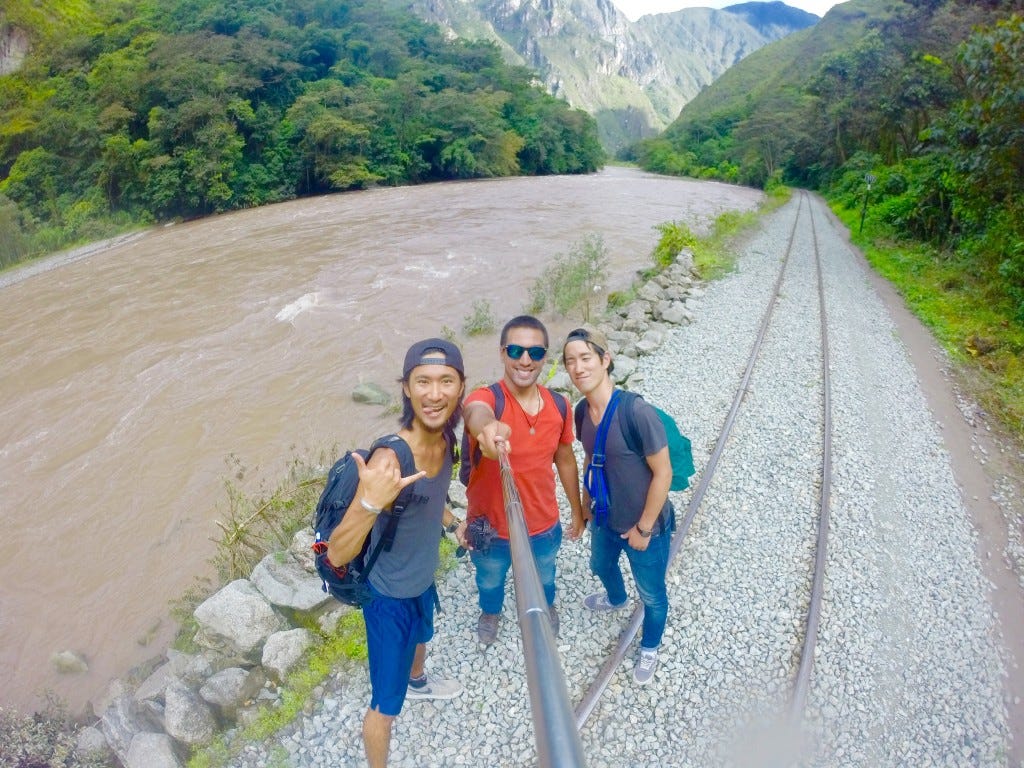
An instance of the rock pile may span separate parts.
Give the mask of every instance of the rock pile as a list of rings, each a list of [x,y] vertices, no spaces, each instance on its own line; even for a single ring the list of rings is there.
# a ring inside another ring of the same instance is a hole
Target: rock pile
[[[194,639],[200,650],[192,654],[169,650],[134,687],[121,679],[113,682],[102,700],[94,703],[100,722],[79,732],[79,749],[88,753],[109,748],[126,768],[170,768],[183,765],[191,748],[208,743],[220,729],[250,722],[267,703],[278,700],[278,686],[316,641],[316,634],[305,627],[318,626],[329,632],[349,609],[323,593],[311,557],[312,530],[298,531],[287,551],[270,554],[257,565],[249,579],[238,579],[226,585],[199,605],[193,614],[198,628]]]
[[[635,298],[627,304],[617,309],[610,309],[597,324],[606,333],[614,358],[614,378],[619,386],[635,387],[643,382],[637,372],[637,358],[650,354],[660,348],[672,327],[689,324],[693,319],[693,304],[705,294],[693,274],[693,253],[684,248],[670,266],[647,281],[637,290]],[[575,399],[577,395],[564,369],[560,369],[547,384],[550,388],[565,392]]]

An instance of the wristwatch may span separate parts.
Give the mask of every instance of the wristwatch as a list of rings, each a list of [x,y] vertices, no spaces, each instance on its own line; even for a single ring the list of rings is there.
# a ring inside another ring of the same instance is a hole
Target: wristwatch
[[[448,533],[454,533],[463,521],[455,518],[452,523],[444,527],[444,530]]]
[[[635,526],[642,538],[650,538],[653,533],[653,528],[649,530],[645,530],[640,527],[639,523]]]

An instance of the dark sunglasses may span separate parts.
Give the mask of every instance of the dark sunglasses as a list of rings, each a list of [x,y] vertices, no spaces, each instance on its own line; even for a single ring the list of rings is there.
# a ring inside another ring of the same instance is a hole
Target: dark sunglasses
[[[514,360],[519,360],[526,351],[532,361],[541,361],[546,355],[547,349],[542,346],[538,346],[524,347],[520,345],[513,344],[509,344],[504,347],[504,350],[509,357]]]

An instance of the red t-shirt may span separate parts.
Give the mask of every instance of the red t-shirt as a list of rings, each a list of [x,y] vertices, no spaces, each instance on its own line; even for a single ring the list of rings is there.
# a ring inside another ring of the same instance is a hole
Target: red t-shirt
[[[574,439],[571,412],[567,404],[565,420],[553,398],[562,396],[539,385],[543,406],[537,415],[528,417],[502,380],[505,403],[500,420],[511,427],[509,462],[524,511],[524,518],[530,536],[550,529],[560,518],[555,491],[554,454],[560,443],[571,445]],[[486,516],[502,538],[509,537],[498,461],[482,456],[471,472],[467,488],[468,518]],[[471,393],[464,403],[482,402],[494,409],[494,397],[489,388],[483,387]],[[477,443],[471,434],[468,445],[471,453],[476,451]]]

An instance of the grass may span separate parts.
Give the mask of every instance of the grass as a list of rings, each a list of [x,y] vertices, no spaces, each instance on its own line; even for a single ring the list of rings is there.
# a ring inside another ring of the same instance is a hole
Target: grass
[[[313,510],[322,490],[326,473],[323,468],[337,452],[336,448],[322,450],[316,459],[292,458],[285,477],[271,490],[263,488],[254,495],[243,492],[238,484],[245,479],[246,470],[234,456],[228,458],[229,477],[223,481],[227,503],[215,523],[221,531],[211,563],[215,566],[216,579],[198,577],[191,587],[170,603],[170,614],[180,627],[171,645],[181,652],[192,653],[197,651],[193,638],[198,627],[193,616],[196,607],[223,585],[235,579],[248,577],[256,565],[269,553],[286,549],[296,531],[311,524]]]
[[[859,211],[835,206],[835,212],[851,231],[853,241],[864,253],[872,267],[892,284],[905,300],[909,309],[930,329],[938,342],[965,375],[967,385],[979,403],[1017,443],[1024,443],[1024,326],[1014,318],[1013,308],[952,255],[920,243],[897,242],[868,226],[859,233]]]
[[[766,192],[766,198],[756,211],[727,211],[717,217],[710,233],[707,237],[698,239],[693,247],[694,257],[694,266],[703,279],[711,280],[725,275],[735,267],[738,250],[734,247],[735,241],[752,228],[761,217],[777,209],[790,199],[792,191],[787,188],[778,186]]]

